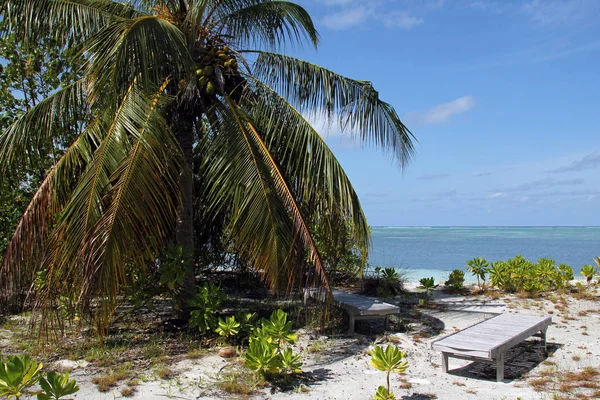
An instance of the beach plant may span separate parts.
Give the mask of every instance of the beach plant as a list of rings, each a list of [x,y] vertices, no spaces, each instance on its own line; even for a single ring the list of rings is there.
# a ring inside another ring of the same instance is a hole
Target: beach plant
[[[393,345],[388,345],[384,350],[381,346],[376,346],[370,351],[371,359],[371,365],[377,369],[386,372],[386,386],[379,386],[377,390],[376,399],[395,399],[395,396],[390,388],[390,375],[392,372],[399,373],[404,373],[408,368],[408,363],[405,359],[405,353]],[[383,397],[377,397],[378,394]]]
[[[42,372],[43,364],[33,359],[26,355],[11,355],[0,360],[0,397],[4,396],[10,399],[12,397],[19,399],[24,395],[30,394],[27,390],[39,381],[42,376]]]
[[[419,279],[420,285],[416,288],[425,291],[425,303],[428,303],[430,295],[439,285],[435,283],[434,277],[429,277],[431,278],[423,278]]]
[[[214,331],[227,339],[234,337],[239,334],[241,325],[236,319],[235,316],[231,316],[225,319],[219,318],[218,321],[217,327]]]
[[[387,388],[384,386],[379,386],[373,398],[373,400],[396,400],[395,394],[393,392],[389,392]]]
[[[270,373],[273,374],[279,372],[281,365],[278,350],[279,349],[266,339],[261,337],[250,341],[248,349],[244,355],[245,366],[251,370],[263,376],[263,377]]]
[[[27,0],[6,0],[0,10],[1,36],[14,35],[15,40],[34,46],[48,36],[56,41],[58,48],[76,49],[82,59],[73,69],[82,73],[81,79],[49,92],[48,96],[19,117],[0,137],[0,176],[9,177],[30,161],[31,155],[60,143],[66,154],[55,160],[21,219],[4,255],[0,284],[7,295],[15,296],[28,288],[37,271],[46,268],[49,282],[59,283],[68,274],[69,282],[61,294],[77,293],[80,309],[92,312],[100,334],[105,333],[127,282],[127,269],[143,272],[170,241],[184,248],[184,257],[199,257],[198,236],[209,242],[211,235],[197,235],[194,231],[223,220],[219,234],[226,236],[233,252],[260,273],[272,288],[282,288],[306,270],[314,284],[329,288],[328,278],[308,223],[316,215],[328,223],[341,216],[364,255],[370,244],[369,228],[358,197],[342,167],[327,144],[307,120],[306,115],[321,115],[347,132],[359,132],[361,140],[378,145],[406,166],[414,152],[413,137],[392,106],[384,102],[369,81],[350,79],[318,65],[279,52],[305,43],[317,47],[320,37],[307,10],[291,1],[234,0],[212,1],[154,1],[73,0],[66,2]],[[194,268],[187,267],[186,278],[177,287],[181,315],[186,316],[187,301],[197,293]],[[53,312],[54,290],[35,292],[34,311]],[[70,137],[55,127],[70,126],[73,119],[78,122]],[[76,119],[84,109],[90,112],[86,121]],[[86,306],[100,298],[95,307]],[[194,266],[188,258],[184,266]]]
[[[225,299],[225,292],[217,285],[209,281],[202,286],[190,302],[190,305],[192,309],[189,321],[190,328],[197,328],[201,333],[205,334],[217,328],[218,322],[216,314],[220,309],[222,303]]]
[[[587,265],[582,266],[581,271],[580,270],[581,275],[585,277],[588,285],[591,283],[594,276],[596,272],[596,268],[592,265],[589,264]]]
[[[489,265],[486,259],[481,257],[477,257],[473,259],[468,261],[467,262],[468,271],[472,273],[477,279],[477,283],[480,291],[483,291],[485,286],[485,280],[488,270]]]
[[[446,280],[445,284],[449,289],[450,291],[454,292],[458,292],[462,291],[464,287],[465,275],[464,271],[458,269],[454,269],[449,275],[447,280]]]
[[[392,284],[397,283],[400,278],[400,276],[398,272],[395,268],[389,267],[385,267],[381,272],[381,276],[383,280],[387,283]]]
[[[68,371],[63,374],[51,371],[46,374],[46,377],[41,377],[39,383],[41,388],[43,389],[44,393],[37,393],[37,400],[58,400],[75,393],[80,389],[75,380],[71,380],[70,381]]]
[[[564,264],[560,264],[557,268],[557,271],[562,275],[563,283],[564,284],[565,284],[575,279],[574,276],[574,272],[572,267],[568,265]]]
[[[283,310],[279,309],[272,312],[270,318],[261,320],[259,325],[253,330],[249,340],[249,345],[248,349],[244,355],[244,359],[246,367],[262,376],[264,378],[268,378],[274,375],[287,374],[293,374],[301,372],[302,363],[299,354],[294,354],[289,345],[294,344],[299,336],[291,330],[292,322],[287,320],[287,315]]]

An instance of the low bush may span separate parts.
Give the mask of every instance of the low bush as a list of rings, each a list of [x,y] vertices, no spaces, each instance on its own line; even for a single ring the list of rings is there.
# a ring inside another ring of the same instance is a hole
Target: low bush
[[[445,283],[449,290],[454,293],[461,292],[464,288],[465,275],[464,271],[458,269],[454,269],[449,275],[448,279]]]
[[[377,267],[370,271],[365,272],[362,282],[362,293],[368,295],[375,295],[379,297],[388,297],[400,294],[404,291],[404,283],[406,280],[407,272],[391,267],[380,268],[382,267]]]
[[[496,261],[491,264],[489,270],[490,281],[491,285],[509,293],[513,293],[517,292],[524,293],[530,296],[535,296],[543,292],[563,288],[567,286],[569,281],[573,279],[573,271],[570,266],[563,264],[556,266],[555,260],[547,258],[540,258],[536,264],[526,259],[521,255],[519,255],[506,261]]]
[[[265,378],[301,372],[300,368],[302,365],[299,354],[294,354],[292,348],[288,346],[294,344],[299,336],[291,330],[292,322],[287,320],[287,314],[280,309],[273,312],[268,320],[264,319],[260,322],[260,326],[256,327],[251,334],[249,347],[244,356],[245,366],[256,373]]]

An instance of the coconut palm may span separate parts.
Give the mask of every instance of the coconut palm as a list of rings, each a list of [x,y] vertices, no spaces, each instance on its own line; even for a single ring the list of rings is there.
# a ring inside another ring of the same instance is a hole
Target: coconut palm
[[[319,66],[277,52],[287,45],[318,44],[319,36],[308,13],[300,6],[287,1],[251,0],[157,0],[118,2],[107,0],[2,0],[0,9],[4,32],[16,33],[22,41],[31,42],[51,34],[67,46],[82,46],[84,78],[54,93],[20,118],[0,137],[0,163],[5,172],[25,162],[35,147],[58,142],[54,128],[65,124],[76,110],[87,109],[92,117],[46,177],[18,225],[4,259],[1,276],[4,288],[14,292],[29,284],[35,273],[45,269],[46,282],[37,293],[36,307],[45,310],[57,292],[69,291],[83,308],[93,298],[100,300],[98,319],[105,326],[117,304],[117,295],[126,283],[126,266],[142,271],[172,236],[186,250],[193,247],[192,204],[195,196],[202,195],[205,221],[225,214],[227,234],[241,256],[272,284],[300,284],[299,261],[308,260],[315,281],[328,287],[318,250],[307,226],[303,205],[310,205],[310,211],[323,220],[340,216],[348,221],[357,244],[366,251],[370,239],[366,220],[355,191],[337,160],[304,116],[319,115],[346,131],[391,152],[403,167],[413,155],[412,136],[391,106],[380,99],[370,82],[349,79]],[[189,298],[196,288],[191,270],[181,296]],[[194,170],[202,183],[202,193],[193,193]]]

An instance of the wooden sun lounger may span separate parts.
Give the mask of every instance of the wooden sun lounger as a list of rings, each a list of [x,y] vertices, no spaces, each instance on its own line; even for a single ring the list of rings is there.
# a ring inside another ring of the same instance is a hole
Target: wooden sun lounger
[[[388,316],[391,314],[398,314],[400,311],[400,307],[371,298],[342,291],[336,289],[332,289],[333,301],[335,305],[345,310],[349,316],[349,334],[354,333],[355,321],[359,320],[381,318],[385,319],[386,328],[388,324]],[[325,290],[311,289],[304,289],[304,304],[309,297],[316,298],[322,301],[325,299]]]
[[[547,352],[546,337],[546,331],[551,322],[551,317],[540,317],[528,315],[510,314],[501,314],[436,341],[432,343],[432,348],[442,352],[442,369],[444,373],[448,372],[448,357],[470,360],[495,363],[497,368],[497,382],[504,382],[504,359],[506,351],[531,336],[538,336],[542,338],[545,352]]]

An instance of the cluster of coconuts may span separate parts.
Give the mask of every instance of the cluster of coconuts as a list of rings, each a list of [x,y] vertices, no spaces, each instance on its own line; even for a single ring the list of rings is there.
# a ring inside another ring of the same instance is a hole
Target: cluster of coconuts
[[[232,54],[228,47],[222,47],[220,48],[214,47],[205,49],[202,56],[198,58],[196,74],[198,78],[198,85],[199,89],[209,96],[215,95],[218,88],[221,93],[223,90],[225,81],[224,74],[230,75],[238,73],[238,64],[237,60]]]

